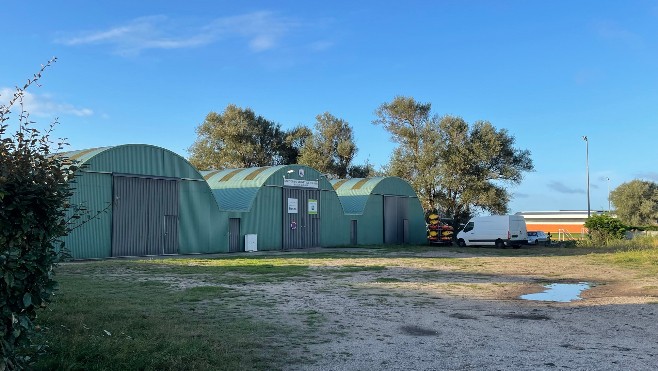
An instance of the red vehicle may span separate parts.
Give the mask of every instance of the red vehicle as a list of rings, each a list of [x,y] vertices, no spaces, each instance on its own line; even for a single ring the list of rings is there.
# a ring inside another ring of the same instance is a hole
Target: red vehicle
[[[441,220],[437,212],[430,212],[426,214],[427,236],[429,244],[435,244],[452,245],[453,241],[454,229],[452,226]]]

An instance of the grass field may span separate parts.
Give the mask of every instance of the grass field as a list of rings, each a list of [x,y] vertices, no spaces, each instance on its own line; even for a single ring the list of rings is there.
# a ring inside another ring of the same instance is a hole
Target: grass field
[[[286,300],[285,294],[273,295],[267,291],[289,282],[342,282],[346,279],[361,279],[371,286],[395,288],[395,291],[366,292],[371,299],[367,305],[386,305],[389,297],[405,295],[405,284],[421,285],[440,279],[445,282],[443,289],[447,295],[457,286],[477,292],[514,284],[506,281],[505,276],[520,276],[528,265],[534,274],[553,280],[571,279],[579,268],[541,272],[541,267],[557,263],[571,267],[589,267],[591,278],[596,279],[597,266],[632,280],[655,275],[658,271],[658,249],[617,247],[608,249],[548,248],[497,249],[417,246],[358,249],[322,249],[310,251],[225,255],[199,258],[194,256],[157,259],[135,259],[66,263],[57,267],[56,278],[60,286],[53,303],[41,312],[37,322],[40,329],[36,344],[45,345],[35,356],[37,369],[90,370],[275,370],[313,362],[314,355],[305,356],[299,349],[331,340],[321,331],[328,318],[323,312],[310,308],[290,308],[285,317],[294,319],[281,321],[281,306]],[[471,283],[451,282],[449,277],[456,274],[476,277]],[[356,283],[336,283],[349,286],[349,296],[366,294]],[[315,295],[330,294],[331,288],[323,287],[316,290]],[[431,305],[431,298],[420,299],[418,305]],[[342,331],[338,330],[331,336],[340,337]]]

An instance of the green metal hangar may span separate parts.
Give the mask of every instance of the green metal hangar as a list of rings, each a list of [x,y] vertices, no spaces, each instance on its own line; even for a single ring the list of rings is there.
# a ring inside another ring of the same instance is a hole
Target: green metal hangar
[[[202,173],[213,192],[221,211],[228,213],[229,243],[228,251],[274,250],[349,245],[348,224],[335,191],[329,181],[315,169],[301,165],[282,165],[280,166],[204,171]]]
[[[399,177],[375,177],[371,178],[360,178],[333,180],[332,184],[341,202],[350,227],[350,244],[359,245],[388,244],[421,244],[426,243],[426,227],[423,209],[417,195],[409,183]]]
[[[221,212],[210,189],[199,172],[184,158],[168,150],[151,145],[129,144],[69,152],[62,155],[78,162],[79,169],[73,182],[74,191],[71,200],[72,208],[81,207],[87,209],[87,214],[76,220],[73,231],[64,239],[65,247],[74,259],[105,258],[109,257],[226,252],[228,228],[225,214]]]

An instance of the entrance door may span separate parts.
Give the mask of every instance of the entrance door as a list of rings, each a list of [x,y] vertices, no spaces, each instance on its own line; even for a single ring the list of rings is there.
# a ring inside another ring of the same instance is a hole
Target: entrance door
[[[174,179],[136,177],[124,175],[113,175],[112,239],[112,256],[133,256],[174,254],[178,253],[178,219],[179,185],[178,180]]]
[[[383,196],[384,206],[383,220],[384,238],[384,244],[402,244],[408,242],[408,225],[404,225],[408,222],[408,199],[404,197],[394,196]]]
[[[319,246],[319,231],[320,227],[319,202],[319,190],[311,189],[283,188],[283,229],[282,233],[283,241],[282,245],[284,249],[293,249],[313,247]]]
[[[241,249],[240,226],[240,218],[229,218],[229,252],[237,252],[244,251]]]
[[[357,231],[357,227],[358,225],[357,220],[351,220],[350,229],[350,244],[352,245],[356,245],[358,244]]]

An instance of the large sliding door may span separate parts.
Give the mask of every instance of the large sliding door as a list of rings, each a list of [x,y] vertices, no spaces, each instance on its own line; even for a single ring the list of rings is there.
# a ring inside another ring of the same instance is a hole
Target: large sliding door
[[[408,229],[408,198],[396,196],[383,196],[384,206],[383,220],[384,244],[403,244],[409,242]]]
[[[125,175],[113,175],[112,256],[133,256],[174,254],[178,253],[178,225],[179,181],[174,179],[139,177]]]

